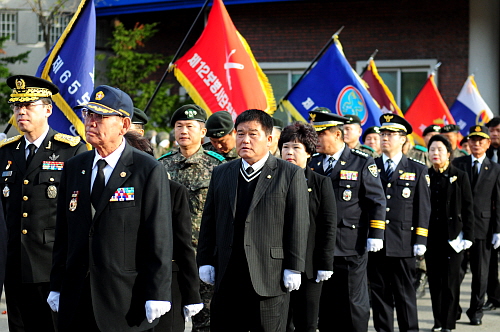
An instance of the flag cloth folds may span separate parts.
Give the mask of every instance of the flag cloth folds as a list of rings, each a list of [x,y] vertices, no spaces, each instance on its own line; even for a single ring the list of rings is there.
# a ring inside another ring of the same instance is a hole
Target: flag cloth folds
[[[248,44],[236,29],[224,5],[221,0],[214,0],[213,6],[209,15],[207,24],[202,34],[193,47],[182,57],[174,63],[174,73],[177,79],[196,103],[210,113],[221,111],[229,111],[234,119],[237,115],[248,109],[259,109],[271,114],[275,111],[276,105],[270,83],[255,59]]]
[[[292,91],[288,94],[287,98],[282,100],[282,104],[291,114],[295,118],[300,121],[305,121],[308,117],[308,112],[312,110],[316,107],[328,107],[332,112],[342,116],[349,115],[357,115],[361,120],[363,129],[373,126],[379,126],[379,119],[382,114],[380,109],[372,97],[365,88],[365,84],[349,64],[343,53],[341,45],[337,35],[333,35],[335,45],[330,46],[326,52],[306,76],[294,86]]]
[[[412,125],[414,138],[422,145],[425,145],[422,135],[423,130],[428,126],[432,124],[437,124],[442,126],[448,124],[455,124],[455,121],[441,95],[434,81],[434,73],[431,73],[428,78],[423,87],[417,95],[408,109],[405,115],[406,120]]]
[[[362,76],[362,79],[367,83],[367,89],[372,97],[376,100],[381,109],[382,113],[391,113],[399,115],[404,116],[396,102],[392,93],[385,83],[380,75],[373,59],[370,59],[369,63],[365,71]]]
[[[65,30],[41,63],[37,71],[36,76],[52,82],[59,87],[60,93],[52,97],[53,101],[53,112],[49,119],[49,123],[52,128],[60,132],[76,136],[80,136],[85,140],[85,130],[80,110],[73,111],[73,107],[89,102],[94,86],[94,70],[96,27],[94,0],[82,0]]]
[[[470,127],[476,125],[484,125],[490,121],[494,116],[491,110],[481,96],[478,89],[473,75],[470,75],[466,81],[456,100],[450,109],[450,112],[461,129],[461,135],[466,136]]]

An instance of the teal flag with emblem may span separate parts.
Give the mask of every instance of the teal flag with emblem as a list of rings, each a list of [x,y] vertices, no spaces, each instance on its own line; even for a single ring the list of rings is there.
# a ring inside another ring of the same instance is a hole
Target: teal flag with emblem
[[[308,118],[308,112],[317,107],[328,107],[332,112],[342,116],[351,115],[357,115],[361,120],[363,129],[373,126],[380,126],[379,117],[383,114],[375,101],[366,89],[365,84],[359,76],[350,65],[343,52],[338,36],[334,35],[334,44],[325,53],[317,63],[315,67],[300,81],[294,87],[285,100],[281,101],[282,106],[286,108],[294,118],[300,121],[306,121]]]

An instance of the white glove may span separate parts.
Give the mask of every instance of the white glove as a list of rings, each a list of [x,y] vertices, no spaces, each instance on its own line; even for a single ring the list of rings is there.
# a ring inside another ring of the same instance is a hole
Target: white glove
[[[286,269],[284,271],[283,278],[284,284],[288,291],[298,290],[301,284],[301,273],[297,271]]]
[[[463,241],[462,239],[463,250],[465,250],[469,249],[472,245],[473,243],[471,241],[464,239]]]
[[[426,250],[426,246],[422,244],[415,244],[413,248],[414,255],[417,256],[423,256],[425,254]]]
[[[202,281],[208,284],[213,285],[215,284],[215,269],[213,266],[209,265],[204,265],[199,267],[199,276]]]
[[[57,312],[58,312],[59,308],[59,306],[60,292],[51,291],[48,296],[47,301],[52,311]]]
[[[317,273],[316,283],[320,283],[319,282],[328,280],[333,274],[333,271],[330,271],[318,270]]]
[[[204,304],[202,303],[196,303],[198,304],[193,304],[185,305],[183,311],[186,323],[187,321],[188,323],[189,318],[195,315],[203,309]]]
[[[155,319],[159,318],[166,313],[171,310],[171,303],[168,301],[164,301],[148,300],[145,304],[146,313],[146,317],[149,323],[152,323]]]
[[[383,239],[369,238],[367,240],[367,250],[370,252],[376,252],[381,250],[382,249],[383,249]]]
[[[500,233],[494,233],[493,236],[492,240],[493,248],[496,249],[500,247]]]

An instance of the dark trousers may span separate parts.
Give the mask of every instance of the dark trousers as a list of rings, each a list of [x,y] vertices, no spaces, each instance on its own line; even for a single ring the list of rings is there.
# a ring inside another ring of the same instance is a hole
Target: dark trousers
[[[488,273],[490,261],[492,245],[490,240],[480,240],[476,239],[470,250],[470,267],[472,275],[470,308],[467,311],[468,317],[472,319],[481,319],[483,316],[483,312],[482,308],[484,304],[488,280]]]
[[[182,299],[178,281],[178,272],[173,270],[172,275],[172,282],[171,291],[172,297],[171,308],[169,312],[164,315],[160,317],[159,322],[153,329],[154,332],[183,332],[185,329],[185,322],[183,310]]]
[[[416,271],[415,257],[402,258],[398,257],[386,257],[384,249],[379,252],[370,253],[368,260],[368,279],[370,283],[374,326],[377,332],[394,332],[394,306],[396,310],[399,329],[402,332],[414,332],[418,331],[418,320],[416,298],[416,292],[414,287],[414,283]]]
[[[500,308],[500,286],[498,270],[498,265],[500,250],[500,248],[496,249],[492,249],[488,276],[487,295],[489,303],[490,301],[495,306]]]
[[[359,256],[335,256],[334,261],[334,273],[331,279],[324,282],[320,301],[319,324],[319,329],[321,332],[334,331],[345,331],[366,332],[368,328],[368,324],[370,315],[370,307],[367,280],[367,253]]]
[[[299,290],[293,291],[290,294],[290,306],[288,314],[287,332],[316,332],[319,310],[320,299],[323,282],[316,283],[315,278],[309,280],[303,272],[301,276],[302,281]]]
[[[435,326],[447,329],[455,329],[458,312],[461,279],[460,276],[461,264],[463,260],[463,251],[458,253],[444,240],[443,242],[435,245],[429,244],[425,257],[427,265],[427,272]]]

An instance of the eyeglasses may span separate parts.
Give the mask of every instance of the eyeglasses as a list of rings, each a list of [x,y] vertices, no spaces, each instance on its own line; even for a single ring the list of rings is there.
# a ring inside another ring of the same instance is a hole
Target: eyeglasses
[[[396,132],[384,132],[379,134],[381,138],[385,137],[392,138],[390,137],[400,136],[400,133]]]
[[[48,105],[45,103],[40,103],[31,102],[27,103],[18,103],[10,104],[10,106],[11,110],[15,111],[19,111],[20,109],[25,108],[29,110],[31,110],[35,107],[41,105]]]
[[[83,118],[85,121],[89,121],[98,122],[98,123],[102,122],[104,118],[106,118],[114,116],[119,116],[117,115],[104,115],[92,112],[87,109],[82,109],[81,113]]]

